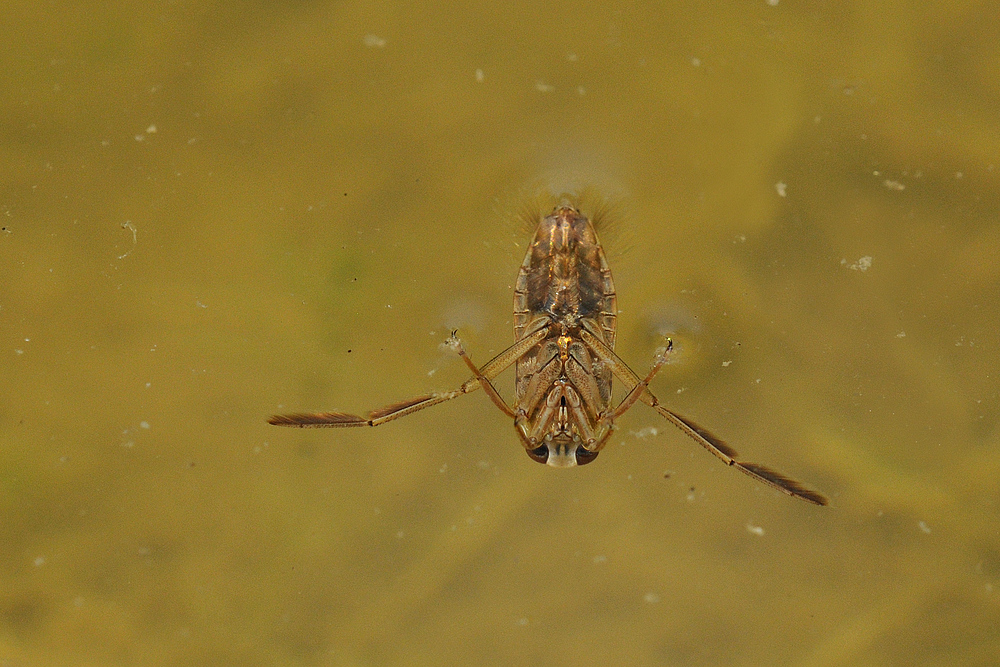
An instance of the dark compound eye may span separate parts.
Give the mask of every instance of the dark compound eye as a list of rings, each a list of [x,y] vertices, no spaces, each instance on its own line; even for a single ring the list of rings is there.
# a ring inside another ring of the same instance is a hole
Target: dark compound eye
[[[586,465],[596,459],[599,453],[600,452],[589,451],[582,447],[578,447],[576,451],[576,461],[578,466]]]
[[[547,463],[548,457],[548,448],[546,445],[542,445],[532,450],[526,450],[527,454],[535,461],[541,463]]]

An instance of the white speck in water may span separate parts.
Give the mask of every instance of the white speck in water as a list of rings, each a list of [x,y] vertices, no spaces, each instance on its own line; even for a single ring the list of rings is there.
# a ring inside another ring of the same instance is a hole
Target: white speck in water
[[[482,83],[485,81],[485,77],[484,73],[482,69],[476,69],[475,74],[475,79],[478,83]]]
[[[904,338],[906,334],[902,331],[901,331],[895,335],[898,338]]]
[[[901,191],[905,190],[905,185],[901,182],[889,179],[883,181],[884,187],[890,190],[897,191]]]
[[[697,67],[701,66],[701,62],[700,58],[696,57],[692,57],[690,62],[692,66]]]
[[[787,184],[783,182],[779,182],[775,184],[775,188],[778,195],[783,198],[787,196],[786,194]]]
[[[157,128],[155,124],[150,124],[146,129],[146,133],[148,134],[152,134],[157,132]]]
[[[770,6],[776,6],[779,4],[779,0],[766,0],[767,4]]]
[[[404,537],[404,532],[403,530],[399,530],[395,535],[397,539],[403,539]]]
[[[753,535],[762,536],[766,533],[762,526],[756,526],[748,522],[746,526],[747,531]]]
[[[439,469],[439,473],[443,474],[447,471],[448,467],[447,463],[444,463]]]
[[[371,48],[384,48],[387,44],[386,40],[374,34],[366,34],[363,39],[364,45]]]
[[[863,272],[868,270],[872,264],[872,256],[863,256],[856,262],[848,265],[846,258],[841,260],[841,264],[842,266],[846,265],[849,269]]]
[[[515,621],[516,625],[521,626],[523,627],[528,625],[529,623],[529,619],[525,617],[520,617],[522,618],[519,618]]]
[[[535,85],[536,90],[543,93],[547,93],[555,91],[555,87],[542,81],[538,81]]]
[[[646,603],[653,604],[660,602],[660,596],[653,592],[647,592],[643,599]]]
[[[37,556],[33,561],[33,565],[37,567],[39,567],[45,564],[47,559],[43,556]]]
[[[593,557],[593,563],[596,564],[602,564],[607,562],[607,560],[606,556],[602,555],[598,555]]]
[[[923,521],[919,521],[918,526],[921,531],[926,534],[930,534],[931,532],[931,528]]]
[[[650,426],[649,427],[645,427],[637,431],[633,431],[632,434],[638,439],[645,439],[649,437],[655,437],[658,433],[658,428]]]
[[[728,367],[732,362],[731,360],[727,360],[727,361],[722,362],[722,366],[724,367]]]
[[[151,428],[150,427],[149,423],[145,421],[141,421],[143,422],[140,422],[140,428],[147,429]]]

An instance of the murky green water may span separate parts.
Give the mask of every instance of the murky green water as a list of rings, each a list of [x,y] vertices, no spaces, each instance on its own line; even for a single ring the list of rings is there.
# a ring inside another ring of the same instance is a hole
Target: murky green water
[[[1000,25],[992,2],[760,2],[731,3],[526,4],[240,3],[6,4],[0,110],[0,665],[137,665],[625,664],[634,665],[991,665],[1000,653],[1000,451],[998,369]],[[641,404],[627,414],[607,451],[590,467],[561,471],[534,464],[522,451],[511,425],[480,392],[376,429],[302,432],[267,426],[272,412],[331,409],[358,412],[464,381],[464,365],[438,346],[455,326],[480,364],[511,343],[511,291],[526,239],[513,214],[540,194],[589,185],[621,209],[603,233],[620,298],[618,352],[642,373],[669,330],[680,352],[652,387],[671,407],[715,430],[744,453],[830,495],[832,507],[820,508],[780,495],[723,466]]]

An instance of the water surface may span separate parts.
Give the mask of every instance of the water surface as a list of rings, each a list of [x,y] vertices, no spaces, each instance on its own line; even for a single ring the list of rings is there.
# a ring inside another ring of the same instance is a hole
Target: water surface
[[[760,2],[409,6],[390,3],[158,3],[61,7],[8,2],[0,91],[0,377],[0,664],[274,664],[989,665],[1000,650],[998,363],[998,26],[991,3]],[[464,365],[439,345],[455,327],[481,364],[511,343],[511,289],[527,238],[515,214],[549,194],[587,186],[618,207],[601,230],[620,296],[618,352],[642,373],[669,332],[679,351],[652,386],[666,404],[719,433],[749,460],[768,464],[831,496],[828,509],[787,498],[727,468],[641,405],[628,413],[597,463],[565,472],[538,465],[525,456],[508,420],[480,392],[376,429],[293,431],[267,426],[268,414],[298,410],[364,410],[465,381]]]

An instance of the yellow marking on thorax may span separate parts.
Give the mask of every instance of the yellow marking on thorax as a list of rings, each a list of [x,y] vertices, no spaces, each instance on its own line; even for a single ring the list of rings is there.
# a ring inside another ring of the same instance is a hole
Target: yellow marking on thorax
[[[571,337],[564,334],[557,339],[557,343],[559,350],[560,360],[565,363],[568,359],[568,349],[569,345],[572,341]]]

